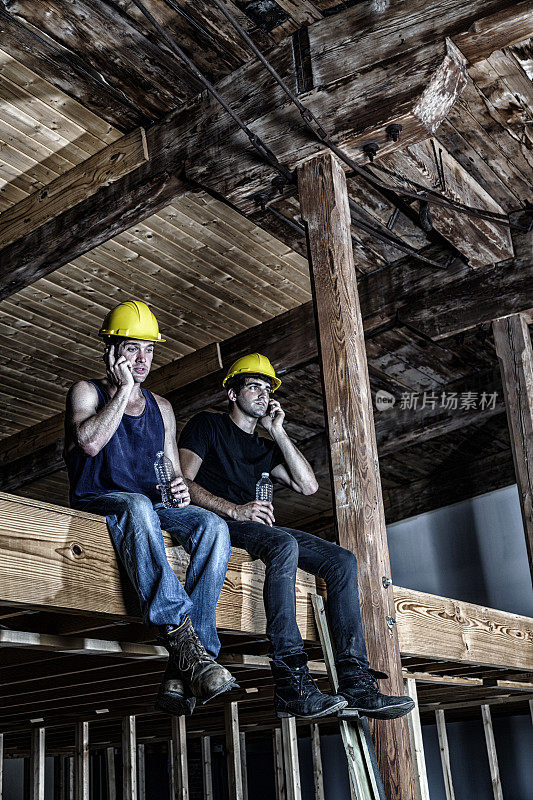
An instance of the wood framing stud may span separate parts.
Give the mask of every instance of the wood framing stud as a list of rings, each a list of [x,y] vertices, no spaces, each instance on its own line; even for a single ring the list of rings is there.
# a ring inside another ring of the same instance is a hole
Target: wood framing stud
[[[186,731],[185,717],[183,715],[178,717],[172,716],[172,759],[173,791],[172,800],[189,800],[189,788]]]
[[[123,791],[128,800],[138,800],[137,785],[136,741],[136,721],[134,715],[128,715],[122,719],[122,749],[123,779]]]
[[[284,762],[283,751],[282,734],[280,728],[274,728],[272,734],[273,757],[274,765],[276,800],[287,800],[287,796],[285,783]],[[532,710],[532,718],[533,716],[533,708]]]
[[[496,350],[500,366],[518,490],[531,573],[533,578],[533,347],[527,321],[523,315],[517,314],[493,321],[493,331]]]
[[[242,764],[240,750],[239,722],[238,711],[238,703],[234,701],[226,703],[225,710],[226,744],[229,793],[230,800],[243,800]]]
[[[322,759],[320,741],[320,732],[319,725],[315,723],[310,725],[311,733],[311,743],[314,785],[315,793],[315,800],[325,800],[323,774]]]
[[[281,720],[281,728],[286,792],[287,800],[302,800],[298,750],[298,741],[295,717],[288,717]]]
[[[313,288],[330,450],[335,517],[339,543],[357,555],[362,616],[370,663],[391,676],[383,690],[400,696],[403,691],[399,645],[396,630],[387,626],[386,617],[395,617],[392,587],[384,589],[380,576],[390,575],[390,568],[364,337],[350,233],[351,222],[345,176],[339,161],[330,154],[322,154],[304,163],[297,172],[302,217],[306,223],[311,276]],[[403,718],[380,727],[377,739],[377,755],[387,797],[413,798],[412,769],[407,721]]]
[[[31,793],[30,791],[31,800],[44,800],[45,792],[45,727],[36,727],[32,729],[31,746],[31,765],[30,769],[31,779]]]
[[[106,769],[107,795],[107,800],[116,800],[116,784],[115,761],[115,751],[114,747],[106,747]]]
[[[244,731],[241,731],[239,735],[240,745],[241,769],[242,782],[243,790],[243,800],[248,800],[248,783],[247,766],[246,743],[246,735]]]
[[[410,696],[415,702],[415,707],[412,712],[408,715],[408,719],[414,774],[415,796],[416,800],[430,800],[424,749],[416,683],[415,678],[407,678],[405,681],[405,693]]]
[[[89,723],[85,721],[76,722],[75,735],[74,783],[74,800],[89,800]]]
[[[145,768],[145,748],[144,744],[139,744],[137,747],[137,774],[138,796],[138,800],[146,800],[146,779]]]
[[[202,736],[201,741],[202,766],[203,786],[203,800],[213,800],[212,766],[211,753],[211,740],[210,736]]]
[[[489,764],[494,800],[503,800],[503,795],[500,777],[498,761],[491,715],[490,706],[486,704],[482,704],[481,709],[485,737],[487,753]]]
[[[438,737],[446,796],[446,800],[455,800],[452,777],[448,742],[444,710],[438,708],[435,713]]]

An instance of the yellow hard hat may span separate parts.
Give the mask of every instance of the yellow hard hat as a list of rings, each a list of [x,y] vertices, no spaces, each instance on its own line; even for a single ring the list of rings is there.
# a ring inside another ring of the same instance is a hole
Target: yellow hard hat
[[[162,342],[166,341],[161,336],[156,318],[147,305],[143,301],[131,300],[119,304],[107,314],[99,332],[99,336],[116,336],[134,339]]]
[[[233,377],[240,374],[258,374],[266,376],[272,379],[272,392],[279,388],[281,381],[276,375],[274,368],[268,358],[258,353],[252,353],[241,358],[233,363],[223,381],[222,385],[225,387],[227,382]]]

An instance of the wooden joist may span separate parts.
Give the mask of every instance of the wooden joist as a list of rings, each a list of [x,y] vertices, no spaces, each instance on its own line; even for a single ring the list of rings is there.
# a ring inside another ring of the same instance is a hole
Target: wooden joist
[[[398,2],[378,13],[373,4],[363,3],[314,23],[308,28],[315,87],[300,98],[326,123],[336,143],[356,159],[365,160],[361,147],[370,139],[376,140],[384,154],[426,138],[428,130],[434,130],[457,97],[462,84],[450,70],[463,70],[449,54],[446,37],[460,35],[498,11],[502,14],[500,42],[505,42],[506,18],[515,18],[512,1],[478,0],[418,2],[407,5]],[[260,160],[230,116],[212,99],[200,95],[147,130],[150,162],[45,224],[25,238],[20,238],[0,251],[0,298],[7,296],[149,216],[187,188],[178,176],[184,168],[188,177],[224,195],[246,213],[256,211],[255,194],[270,185],[274,172],[271,165]],[[280,162],[290,169],[323,148],[303,124],[298,111],[264,69],[251,61],[216,85],[230,105],[239,111],[245,123],[272,145]],[[293,89],[297,89],[291,41],[286,39],[269,54],[269,58]],[[403,125],[401,142],[392,141],[385,129],[393,122]],[[468,56],[471,62],[486,51],[474,36]],[[438,35],[433,30],[428,44],[428,27],[436,16],[439,21]],[[389,59],[391,50],[398,54],[394,60]],[[515,41],[513,28],[507,41]],[[234,153],[240,153],[237,170]],[[255,91],[259,80],[263,91]],[[352,114],[355,102],[359,113]]]
[[[97,616],[111,620],[139,619],[131,593],[121,582],[111,541],[102,517],[7,495],[0,495],[0,603],[16,607],[42,609]],[[452,660],[461,663],[533,671],[533,619],[400,587],[394,587],[395,614],[402,655],[435,660]],[[265,630],[262,590],[264,571],[260,561],[254,561],[243,551],[234,549],[217,612],[217,624],[222,629],[263,635]],[[123,658],[165,658],[163,648],[143,643],[122,643],[4,630],[0,646],[82,653]],[[297,584],[297,619],[303,638],[318,641],[309,597],[316,592],[314,577],[299,570]],[[184,577],[188,557],[166,537],[167,555],[178,576]],[[250,666],[261,666],[263,661],[249,655]]]
[[[147,161],[149,157],[144,128],[139,128],[113,142],[34,193],[4,211],[0,216],[0,250],[12,242],[23,238],[53,218],[60,215],[96,193],[99,189],[115,182]]]

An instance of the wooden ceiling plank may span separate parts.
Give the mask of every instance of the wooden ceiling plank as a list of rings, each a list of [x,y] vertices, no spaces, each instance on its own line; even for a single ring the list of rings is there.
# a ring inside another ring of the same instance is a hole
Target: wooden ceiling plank
[[[46,185],[45,189],[30,196],[2,214],[0,221],[0,249],[40,227],[50,220],[77,205],[81,200],[92,196],[102,187],[115,182],[147,161],[149,157],[144,129],[138,128],[104,148]]]
[[[531,12],[531,6],[528,0],[521,2],[515,3],[513,7],[498,10],[492,15],[476,21],[467,32],[454,36],[454,43],[472,63],[488,56],[494,51],[524,40],[533,35],[533,16]]]

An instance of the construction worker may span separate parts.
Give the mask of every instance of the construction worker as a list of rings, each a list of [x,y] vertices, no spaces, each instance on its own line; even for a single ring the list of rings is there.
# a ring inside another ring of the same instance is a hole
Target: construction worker
[[[314,718],[337,712],[343,717],[358,714],[387,719],[401,716],[414,708],[412,698],[383,695],[378,689],[377,678],[386,676],[371,669],[367,658],[358,597],[357,561],[353,553],[335,544],[301,531],[276,526],[272,502],[254,499],[256,483],[265,472],[280,483],[301,494],[310,495],[317,491],[318,485],[312,468],[284,430],[285,411],[272,396],[281,383],[267,357],[254,353],[238,360],[230,368],[223,382],[229,402],[229,414],[202,412],[193,417],[183,429],[178,444],[183,473],[194,503],[227,519],[232,546],[240,547],[266,564],[264,599],[275,689],[275,705],[278,716],[294,715],[305,718]],[[323,578],[327,585],[328,611],[335,648],[339,685],[338,697],[321,693],[309,674],[301,636],[296,621],[295,581],[297,566]],[[258,423],[271,438],[259,437],[256,430]]]
[[[176,439],[176,425],[174,413],[169,401],[141,387],[151,369],[155,343],[163,342],[156,319],[145,303],[134,300],[120,304],[107,315],[99,332],[105,343],[106,378],[92,379],[76,381],[68,393],[65,429],[65,456],[70,484],[70,503],[75,508],[106,516],[108,528],[118,556],[138,595],[143,621],[157,628],[158,637],[170,653],[167,668],[158,696],[157,708],[175,714],[192,713],[196,698],[204,702],[235,686],[231,673],[214,661],[220,648],[216,627],[215,612],[231,552],[227,524],[214,513],[190,505],[189,492],[181,474]],[[161,451],[171,460],[176,476],[170,486],[171,497],[180,501],[179,507],[164,508],[154,469],[156,455]],[[183,588],[166,559],[162,528],[190,554],[191,560]]]

